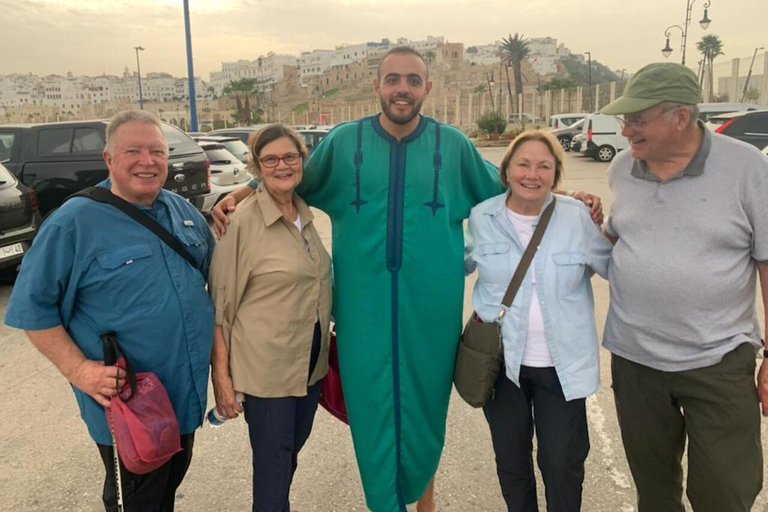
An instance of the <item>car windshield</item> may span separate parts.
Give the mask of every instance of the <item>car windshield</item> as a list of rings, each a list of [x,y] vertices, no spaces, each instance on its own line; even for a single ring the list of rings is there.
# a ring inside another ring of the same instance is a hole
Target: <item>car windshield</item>
[[[227,141],[223,142],[226,149],[230,152],[235,155],[248,155],[248,149],[247,145],[240,140],[233,140],[231,141]]]
[[[225,149],[221,148],[217,149],[211,149],[205,150],[206,156],[210,161],[211,165],[225,165],[235,163],[236,161],[238,162],[230,152]]]
[[[195,153],[199,151],[198,145],[187,135],[179,129],[173,126],[163,123],[162,128],[169,147],[169,154],[184,154]]]

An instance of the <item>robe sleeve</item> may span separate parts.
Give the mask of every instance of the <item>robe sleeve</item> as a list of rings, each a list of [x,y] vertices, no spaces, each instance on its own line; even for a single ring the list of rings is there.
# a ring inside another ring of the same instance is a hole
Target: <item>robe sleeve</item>
[[[331,177],[331,173],[333,166],[333,160],[335,135],[332,131],[314,148],[305,164],[304,171],[304,176],[302,182],[297,189],[297,193],[310,205],[327,212],[329,206],[329,202],[333,196],[333,192],[329,196],[328,189],[328,185]]]
[[[469,139],[463,136],[460,167],[462,184],[463,218],[467,218],[472,207],[487,199],[501,194],[503,190],[500,180],[497,167],[483,158]]]

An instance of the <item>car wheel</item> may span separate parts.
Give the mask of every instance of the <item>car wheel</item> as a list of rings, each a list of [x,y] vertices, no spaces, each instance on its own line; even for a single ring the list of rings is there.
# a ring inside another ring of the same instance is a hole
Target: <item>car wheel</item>
[[[604,162],[610,162],[614,157],[616,153],[613,147],[606,145],[598,148],[595,158],[599,161]]]
[[[558,137],[558,141],[559,141],[564,151],[570,151],[571,138],[570,138],[566,136],[560,136],[562,137]]]

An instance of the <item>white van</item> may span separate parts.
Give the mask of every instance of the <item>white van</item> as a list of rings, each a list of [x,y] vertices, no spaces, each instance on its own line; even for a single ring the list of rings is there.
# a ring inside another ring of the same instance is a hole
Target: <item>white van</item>
[[[549,118],[549,126],[550,130],[555,130],[572,126],[575,123],[585,118],[588,114],[580,113],[567,113],[563,114],[559,114],[553,115]]]
[[[584,155],[592,157],[599,161],[609,162],[613,159],[617,152],[629,147],[628,139],[621,135],[622,125],[615,116],[598,113],[593,113],[588,116],[585,121],[582,128],[582,139],[580,151]]]

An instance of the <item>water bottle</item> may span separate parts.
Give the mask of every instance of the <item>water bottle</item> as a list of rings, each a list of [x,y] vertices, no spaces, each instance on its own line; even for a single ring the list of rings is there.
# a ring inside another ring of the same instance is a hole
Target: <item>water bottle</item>
[[[229,418],[220,415],[217,410],[215,406],[208,411],[206,417],[207,421],[210,427],[217,428],[223,425]],[[236,401],[241,404],[244,402],[244,394],[240,392],[236,392],[235,397]]]

